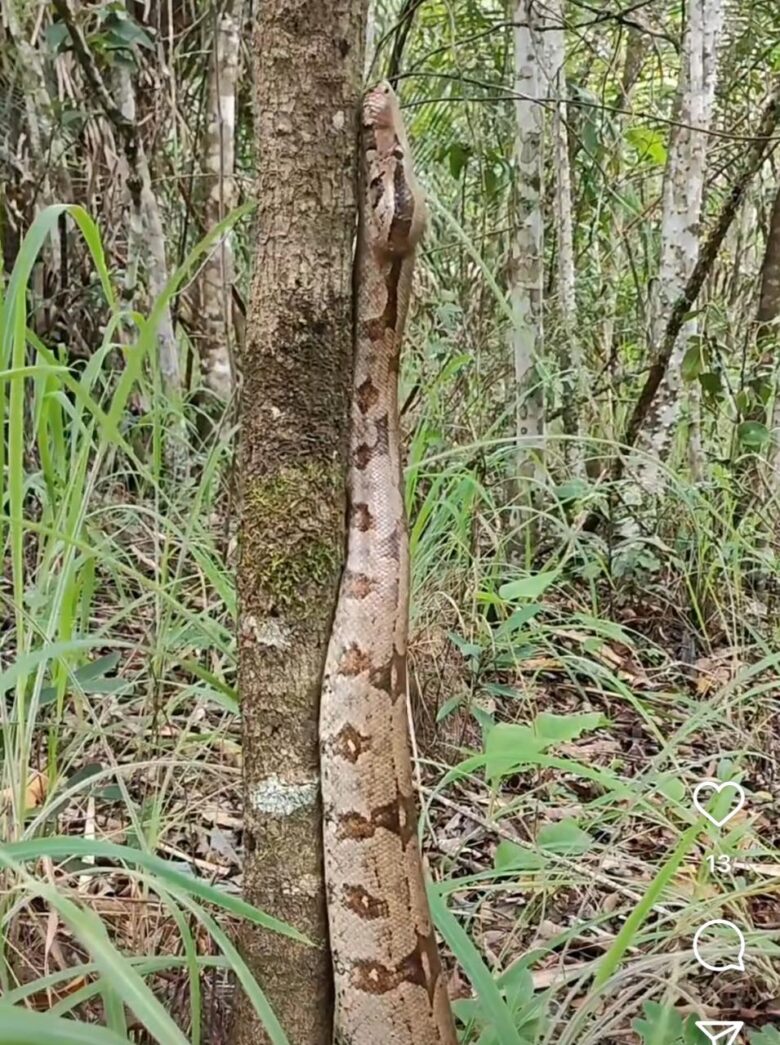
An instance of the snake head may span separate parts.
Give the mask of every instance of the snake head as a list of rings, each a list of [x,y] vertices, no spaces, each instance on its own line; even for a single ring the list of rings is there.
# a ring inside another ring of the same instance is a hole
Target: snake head
[[[377,252],[403,257],[413,251],[424,229],[425,217],[424,197],[415,179],[409,146],[397,96],[388,81],[382,81],[366,93],[363,104],[363,151],[366,197],[364,214],[371,228],[371,245]]]

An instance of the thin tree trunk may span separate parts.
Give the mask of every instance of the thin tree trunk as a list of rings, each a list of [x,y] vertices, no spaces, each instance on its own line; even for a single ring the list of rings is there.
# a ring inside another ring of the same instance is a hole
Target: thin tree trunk
[[[556,173],[555,209],[558,262],[558,306],[563,335],[561,364],[565,374],[563,390],[562,413],[565,434],[576,440],[565,445],[566,457],[576,474],[582,474],[584,466],[584,448],[581,442],[582,430],[580,414],[585,378],[582,346],[578,336],[576,318],[576,286],[573,229],[572,188],[568,135],[568,115],[563,0],[551,0],[548,6],[549,26],[546,36],[548,46],[550,91],[555,99],[553,122],[554,165]]]
[[[542,206],[544,109],[542,103],[542,68],[541,15],[534,0],[518,0],[514,16],[516,148],[516,226],[512,248],[511,286],[510,291],[513,315],[512,344],[517,398],[516,415],[517,452],[516,478],[522,499],[527,501],[533,497],[533,482],[539,471],[539,457],[544,435],[544,393],[539,365],[543,351],[542,298],[543,290],[543,229]]]
[[[780,184],[775,197],[771,215],[764,257],[761,269],[761,278],[757,322],[759,326],[759,336],[769,332],[762,329],[775,322],[780,314]]]
[[[352,252],[357,210],[355,192],[359,106],[365,32],[365,0],[274,0],[259,7],[255,43],[258,180],[257,244],[243,364],[240,475],[242,505],[239,571],[239,681],[242,699],[246,856],[244,886],[247,899],[303,932],[315,944],[311,948],[254,926],[244,929],[244,952],[293,1045],[331,1045],[332,987],[327,945],[318,771],[318,709],[321,675],[344,551],[345,473],[352,357]],[[256,1045],[267,1040],[246,998],[240,1002],[234,1032],[234,1045]]]
[[[208,121],[204,136],[205,198],[205,229],[210,232],[235,206],[235,135],[236,91],[239,57],[239,36],[237,22],[226,13],[219,19],[209,85],[207,117]],[[234,369],[232,287],[235,276],[234,257],[229,235],[225,235],[217,243],[204,264],[199,276],[197,290],[197,349],[204,385],[223,403],[231,399],[235,381]]]
[[[778,188],[772,210],[761,272],[759,303],[757,311],[757,344],[760,355],[770,359],[774,374],[775,394],[772,415],[772,426],[775,444],[772,456],[773,472],[773,490],[780,489],[780,453],[776,444],[780,438],[780,384],[777,348],[780,343],[780,326],[778,322],[780,315],[780,185]]]
[[[611,229],[606,244],[599,242],[598,263],[601,290],[598,298],[604,301],[602,329],[602,362],[616,384],[608,387],[609,415],[612,420],[620,406],[616,388],[622,376],[618,363],[615,339],[615,320],[618,313],[618,292],[623,280],[625,268],[630,265],[626,242],[626,208],[621,197],[624,190],[625,168],[625,143],[624,130],[628,117],[622,110],[630,109],[632,92],[640,77],[649,45],[648,37],[635,27],[627,27],[625,49],[620,81],[620,90],[613,119],[613,134],[614,146],[608,161],[608,174],[616,192],[611,198]],[[597,475],[601,456],[597,454],[590,461]]]
[[[651,351],[656,352],[663,339],[671,310],[682,292],[695,266],[699,250],[699,233],[707,150],[707,131],[711,121],[717,72],[717,46],[723,22],[723,0],[687,0],[685,29],[680,77],[678,124],[673,130],[664,182],[661,227],[661,263],[651,308],[650,329]],[[668,450],[679,418],[681,394],[681,365],[691,338],[698,333],[698,322],[693,318],[683,324],[647,420],[646,439],[649,458],[636,469],[642,488],[650,492],[656,491],[660,483],[660,462]]]

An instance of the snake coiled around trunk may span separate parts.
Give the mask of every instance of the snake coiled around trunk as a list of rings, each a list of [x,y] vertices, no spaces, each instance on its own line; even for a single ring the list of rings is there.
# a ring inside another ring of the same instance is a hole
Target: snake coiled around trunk
[[[403,499],[397,389],[400,345],[408,304],[415,249],[425,225],[424,201],[413,174],[411,156],[396,95],[384,82],[366,94],[362,110],[360,218],[355,266],[356,286],[355,350],[348,485],[349,508],[346,561],[324,671],[320,724],[325,863],[330,939],[335,981],[335,1040],[338,1045],[456,1045],[457,1040],[426,896],[422,861],[418,846],[406,700],[406,651],[409,599],[409,551]]]

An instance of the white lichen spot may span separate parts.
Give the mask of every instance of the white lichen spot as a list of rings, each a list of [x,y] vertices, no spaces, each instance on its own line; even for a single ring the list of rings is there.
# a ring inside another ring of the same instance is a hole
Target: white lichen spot
[[[286,817],[301,809],[313,805],[317,798],[318,788],[317,781],[291,782],[282,780],[279,776],[272,774],[256,785],[251,795],[251,804],[256,811],[279,817]]]
[[[337,131],[341,131],[345,125],[345,115],[342,110],[338,110],[332,117],[332,122],[334,127]]]
[[[303,874],[299,881],[300,892],[310,898],[314,898],[319,894],[320,886],[320,880],[316,875],[310,874]]]
[[[252,638],[258,646],[282,651],[288,649],[291,643],[289,628],[283,627],[277,620],[267,619],[260,622],[253,615],[249,615],[243,619],[242,632],[245,636]]]

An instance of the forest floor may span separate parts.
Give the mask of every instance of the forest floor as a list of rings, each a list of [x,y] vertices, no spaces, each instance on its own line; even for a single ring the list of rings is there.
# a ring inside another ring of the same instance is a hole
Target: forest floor
[[[772,938],[780,927],[780,865],[772,854],[780,849],[777,709],[780,657],[772,651],[774,594],[752,594],[747,585],[722,586],[716,569],[694,599],[691,572],[642,560],[646,572],[612,585],[583,579],[564,556],[539,571],[512,569],[508,583],[462,585],[457,599],[434,570],[418,580],[410,673],[425,847],[433,880],[493,973],[534,1045],[643,1045],[656,1040],[644,1026],[666,1007],[681,1017],[744,1020],[750,1028],[780,1026],[780,967]],[[230,571],[235,542],[225,543],[218,516],[196,521],[184,509],[160,526],[160,516],[120,502],[113,491],[95,514],[94,541],[107,550],[89,584],[89,631],[101,639],[65,685],[51,677],[42,689],[32,736],[25,837],[41,832],[36,814],[70,839],[102,840],[152,852],[186,875],[239,896],[242,858],[241,750],[232,635],[235,601]],[[230,988],[212,934],[153,895],[147,883],[110,860],[75,854],[45,865],[58,890],[98,913],[121,951],[139,956],[173,955],[179,962],[152,977],[164,1005],[187,1028],[194,1012],[188,960],[194,952],[215,968],[204,980],[203,1040],[217,1045],[226,1040]],[[67,922],[39,900],[21,906],[4,943],[17,990],[37,1009],[86,1012],[100,1004],[87,969],[88,953]],[[744,971],[719,976],[697,966],[690,943],[699,924],[723,918],[741,925],[751,954]],[[694,787],[704,779],[740,780],[749,800],[721,829],[703,824],[690,803]],[[468,951],[447,959],[450,987],[472,1042],[490,1025],[490,1013],[472,1000]],[[593,988],[594,973],[608,966],[607,987]],[[673,1026],[663,1045],[685,1041]],[[33,554],[28,572],[40,578]]]

